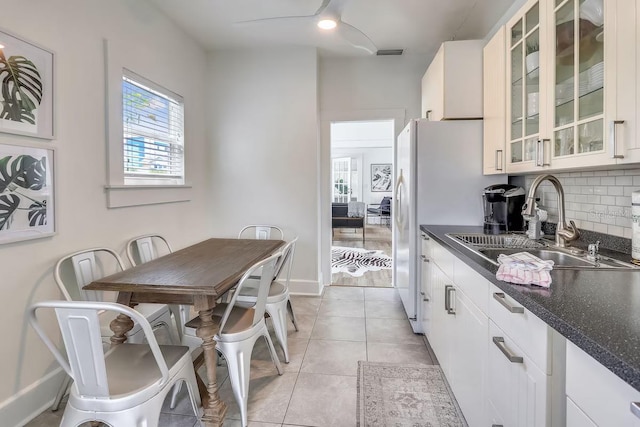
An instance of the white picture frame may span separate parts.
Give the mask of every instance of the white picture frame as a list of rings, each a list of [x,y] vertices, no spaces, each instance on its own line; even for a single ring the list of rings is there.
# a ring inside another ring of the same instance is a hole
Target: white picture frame
[[[0,244],[12,243],[18,241],[48,237],[55,234],[54,165],[55,150],[51,148],[43,148],[32,146],[0,144]]]
[[[0,90],[0,132],[51,140],[55,138],[54,123],[54,53],[34,43],[0,29],[0,86],[7,84],[9,88],[7,97]],[[18,74],[20,83],[16,84]]]
[[[392,164],[371,164],[371,192],[392,192]]]

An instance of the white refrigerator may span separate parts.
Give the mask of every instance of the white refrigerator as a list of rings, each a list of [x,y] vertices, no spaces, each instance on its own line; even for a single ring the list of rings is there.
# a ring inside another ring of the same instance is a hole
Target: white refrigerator
[[[395,180],[393,214],[393,253],[394,265],[393,278],[414,332],[422,333],[419,292],[420,288],[420,255],[421,249],[419,225],[423,224],[440,225],[483,225],[482,191],[487,185],[507,182],[507,175],[482,176],[483,160],[482,120],[430,121],[421,119],[410,121],[397,138],[395,149]]]

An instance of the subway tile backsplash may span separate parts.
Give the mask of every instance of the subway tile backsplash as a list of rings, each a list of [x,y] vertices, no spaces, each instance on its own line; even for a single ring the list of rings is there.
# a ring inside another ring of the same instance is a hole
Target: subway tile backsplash
[[[640,168],[635,169],[553,173],[562,183],[565,194],[565,214],[567,222],[573,219],[579,228],[626,238],[631,238],[632,234],[631,225],[631,195],[633,191],[640,190]],[[545,181],[539,186],[537,197],[540,197],[539,206],[549,212],[549,222],[558,222],[558,215],[557,194],[552,184]],[[521,177],[513,177],[515,185],[523,185],[522,181],[524,177],[525,190],[529,188],[532,182],[538,174]]]

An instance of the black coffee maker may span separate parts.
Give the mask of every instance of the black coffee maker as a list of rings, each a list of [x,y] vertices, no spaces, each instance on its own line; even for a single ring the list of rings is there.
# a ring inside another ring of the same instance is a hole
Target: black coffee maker
[[[507,184],[497,184],[486,187],[483,191],[484,211],[484,234],[498,234],[510,232],[520,232],[524,230],[524,223],[521,211],[525,201],[525,192],[523,188]]]

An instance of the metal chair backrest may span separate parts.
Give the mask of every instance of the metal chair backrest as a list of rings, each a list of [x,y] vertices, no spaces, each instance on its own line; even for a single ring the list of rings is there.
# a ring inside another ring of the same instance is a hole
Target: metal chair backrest
[[[107,274],[100,274],[96,257],[97,253],[106,254],[116,266],[121,271],[125,269],[123,261],[116,252],[108,248],[99,247],[79,251],[68,255],[59,260],[54,269],[54,278],[57,285],[67,301],[73,301],[72,293],[75,293],[72,284],[65,282],[62,278],[62,269],[65,262],[70,261],[73,267],[75,278],[75,287],[78,292],[80,300],[89,301],[103,301],[103,293],[100,291],[90,291],[84,290],[84,287],[95,280],[105,276]]]
[[[32,305],[28,310],[30,323],[34,329],[62,367],[73,380],[80,395],[87,398],[104,399],[109,397],[109,388],[98,314],[102,311],[113,311],[127,315],[141,326],[162,376],[159,387],[165,384],[169,378],[169,371],[149,323],[144,316],[132,309],[121,304],[105,302],[63,301],[45,301]],[[65,347],[66,358],[59,350],[38,322],[36,311],[43,308],[54,309],[56,314]]]
[[[238,234],[238,238],[247,238],[263,240],[267,240],[271,239],[276,240],[282,240],[284,235],[283,230],[277,226],[269,225],[248,225],[243,228]]]
[[[135,266],[141,263],[145,263],[158,257],[158,252],[156,242],[161,242],[166,246],[166,250],[170,253],[173,251],[168,241],[163,236],[155,234],[148,234],[132,238],[127,244],[126,249],[128,258],[132,265]]]
[[[269,257],[256,263],[246,271],[239,281],[224,313],[221,320],[219,330],[223,331],[225,325],[230,315],[237,298],[241,293],[243,287],[248,283],[247,280],[260,274],[260,282],[258,290],[258,294],[253,306],[254,312],[252,327],[257,325],[260,320],[264,318],[266,303],[271,283],[274,276],[275,266],[279,259],[284,255],[281,251]]]
[[[283,255],[278,261],[275,268],[274,279],[275,280],[279,278],[284,278],[286,286],[288,286],[290,279],[291,269],[295,250],[295,246],[298,239],[296,236],[294,239],[290,241],[283,247],[281,251]]]

